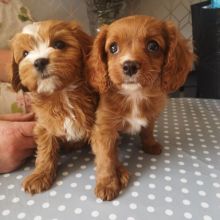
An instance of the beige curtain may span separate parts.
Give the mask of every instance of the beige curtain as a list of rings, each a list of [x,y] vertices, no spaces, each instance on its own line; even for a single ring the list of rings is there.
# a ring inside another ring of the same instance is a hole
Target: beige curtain
[[[0,48],[8,48],[9,46],[9,41],[13,36],[14,34],[22,29],[22,27],[31,22],[32,20],[30,13],[27,7],[26,7],[22,4],[21,0],[0,0]]]

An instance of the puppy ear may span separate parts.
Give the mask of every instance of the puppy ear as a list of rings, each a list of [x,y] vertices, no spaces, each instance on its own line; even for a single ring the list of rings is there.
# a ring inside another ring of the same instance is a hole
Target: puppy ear
[[[195,57],[193,53],[188,45],[188,40],[184,39],[183,37],[172,22],[165,22],[165,30],[167,34],[167,40],[166,40],[168,43],[167,47],[167,51],[165,63],[163,67],[162,74],[162,89],[167,92],[171,92],[176,90],[183,85],[187,77],[188,73],[192,70],[192,66],[195,59]]]
[[[73,21],[71,23],[70,21],[72,31],[73,31],[74,36],[75,36],[81,45],[82,51],[85,58],[86,58],[91,50],[93,41],[93,37],[90,36],[82,30],[81,26],[77,23]]]
[[[22,86],[19,74],[19,71],[18,64],[15,62],[14,55],[13,53],[10,69],[10,76],[13,89],[17,92],[21,89],[23,89],[23,86]]]
[[[87,74],[88,80],[92,87],[96,90],[101,93],[103,93],[107,91],[110,85],[110,82],[107,75],[107,63],[106,65],[107,59],[105,51],[106,34],[107,36],[108,25],[104,25],[101,29],[94,41],[93,45],[87,64]]]

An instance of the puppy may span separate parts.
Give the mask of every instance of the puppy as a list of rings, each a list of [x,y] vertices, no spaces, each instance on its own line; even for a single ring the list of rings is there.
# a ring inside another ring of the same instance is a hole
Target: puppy
[[[36,115],[37,121],[34,131],[37,147],[36,167],[32,174],[27,177],[23,182],[24,191],[34,194],[49,189],[55,180],[59,148],[59,142],[68,141],[73,143],[73,147],[79,147],[86,143],[89,139],[94,119],[94,115],[96,102],[92,92],[85,82],[84,66],[86,57],[90,50],[92,43],[92,39],[74,22],[67,22],[50,20],[48,21],[38,22],[24,27],[21,33],[16,34],[12,41],[13,58],[12,67],[12,85],[17,92],[20,88],[30,91],[32,100],[32,108]]]
[[[128,184],[129,176],[129,172],[119,163],[117,152],[116,143],[120,133],[125,132],[131,134],[135,134],[139,133],[141,138],[143,149],[146,153],[155,154],[161,154],[161,145],[154,139],[153,134],[154,123],[160,112],[164,109],[167,99],[167,94],[178,89],[184,82],[188,73],[191,69],[194,60],[194,56],[186,41],[171,22],[159,21],[152,17],[142,16],[130,16],[116,21],[111,24],[102,27],[94,42],[91,54],[88,60],[88,79],[91,84],[100,94],[100,100],[96,114],[96,122],[93,129],[91,138],[93,151],[96,157],[96,187],[95,192],[97,196],[104,200],[111,200],[118,196],[120,190]]]

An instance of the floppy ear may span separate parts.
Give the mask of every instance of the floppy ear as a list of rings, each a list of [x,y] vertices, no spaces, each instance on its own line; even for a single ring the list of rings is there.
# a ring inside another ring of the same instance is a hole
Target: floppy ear
[[[162,89],[167,92],[171,92],[176,90],[183,85],[187,77],[188,73],[192,70],[192,66],[195,59],[195,56],[188,45],[188,40],[184,39],[183,37],[172,22],[165,22],[165,30],[167,34],[167,51],[165,63],[163,67],[162,74]]]
[[[21,83],[21,81],[19,75],[19,70],[18,65],[15,61],[14,56],[14,54],[13,54],[11,63],[10,72],[11,81],[13,89],[17,92],[21,89],[23,89],[24,88]]]
[[[109,25],[103,25],[101,29],[94,41],[92,49],[89,58],[87,62],[87,74],[88,80],[91,86],[97,91],[101,93],[103,93],[107,91],[110,86],[110,82],[107,75],[107,63],[106,65],[107,59],[105,51],[105,45],[108,26]]]
[[[86,58],[91,50],[93,41],[93,37],[92,37],[83,31],[80,25],[73,21],[71,23],[70,21],[71,27],[71,28],[75,37],[76,37],[80,44],[82,49],[83,55]]]

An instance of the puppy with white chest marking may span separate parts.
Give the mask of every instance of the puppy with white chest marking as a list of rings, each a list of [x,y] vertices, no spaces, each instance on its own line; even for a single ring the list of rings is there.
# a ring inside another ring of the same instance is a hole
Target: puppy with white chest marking
[[[95,191],[97,196],[104,200],[111,200],[118,196],[120,190],[128,184],[129,174],[127,170],[122,166],[118,159],[116,143],[120,133],[125,132],[131,134],[140,134],[141,139],[144,151],[148,153],[155,154],[161,153],[161,145],[154,139],[153,134],[154,123],[158,116],[165,106],[168,92],[177,90],[184,82],[191,68],[195,58],[191,50],[188,45],[188,41],[184,39],[174,25],[170,22],[160,21],[152,17],[144,16],[130,16],[116,21],[109,25],[103,26],[97,36],[94,42],[91,54],[88,60],[88,79],[91,84],[100,94],[100,100],[96,115],[96,121],[93,129],[91,138],[93,151],[96,157],[96,187]]]
[[[16,91],[22,88],[31,92],[32,104],[33,110],[36,114],[37,122],[34,132],[37,145],[37,150],[36,167],[32,174],[25,179],[23,183],[24,190],[33,194],[49,189],[55,179],[59,149],[59,141],[71,141],[73,146],[78,147],[88,142],[93,124],[96,105],[96,99],[92,91],[85,81],[85,60],[90,50],[92,43],[92,38],[82,31],[79,25],[74,22],[69,22],[49,20],[28,25],[24,27],[21,33],[16,34],[12,41],[13,58],[12,69],[12,85]]]

